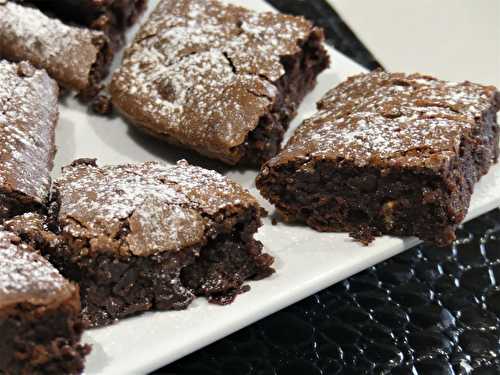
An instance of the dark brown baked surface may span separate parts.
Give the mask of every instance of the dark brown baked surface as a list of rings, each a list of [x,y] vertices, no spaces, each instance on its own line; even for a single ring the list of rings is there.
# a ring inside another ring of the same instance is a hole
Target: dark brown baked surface
[[[28,211],[42,209],[47,202],[50,188],[50,172],[52,168],[55,151],[54,141],[56,124],[58,119],[58,89],[56,84],[44,71],[35,69],[29,64],[25,62],[17,64],[0,61],[0,222],[4,219]]]
[[[4,4],[0,4],[0,57],[12,61],[30,61],[34,66],[46,69],[50,76],[56,80],[61,86],[78,92],[84,97],[94,97],[99,90],[99,83],[106,75],[113,55],[106,35],[99,31],[67,25],[57,19],[49,17],[37,9],[9,1]]]
[[[496,118],[500,105],[500,95],[494,87],[474,84],[469,82],[457,83],[444,82],[431,77],[417,74],[409,75],[377,72],[352,77],[329,92],[318,104],[319,111],[299,127],[282,152],[265,165],[257,179],[257,187],[289,220],[298,219],[320,231],[347,231],[364,242],[370,242],[374,235],[389,234],[405,236],[414,235],[424,240],[444,245],[455,239],[454,230],[466,215],[474,185],[498,158],[499,131]]]
[[[215,303],[228,303],[241,291],[245,280],[262,278],[272,274],[272,257],[262,253],[262,244],[253,237],[260,224],[260,208],[255,199],[239,185],[213,171],[191,166],[184,162],[170,168],[153,162],[143,164],[99,167],[91,160],[79,160],[64,169],[61,177],[54,182],[51,212],[48,219],[36,214],[27,214],[6,222],[6,226],[42,252],[66,277],[79,283],[84,317],[95,327],[147,310],[185,309],[196,296],[205,296]]]
[[[275,154],[286,129],[304,95],[315,85],[316,76],[329,65],[329,59],[322,45],[323,32],[303,18],[273,13],[256,13],[243,8],[211,0],[162,0],[135,37],[135,41],[126,51],[122,66],[114,75],[110,88],[114,105],[129,122],[146,132],[174,144],[190,148],[204,155],[232,164],[242,162],[258,165]]]
[[[20,238],[11,233],[0,229],[0,372],[7,374],[79,374],[83,369],[84,357],[91,351],[88,346],[79,344],[83,328],[80,316],[79,288],[63,278],[59,273],[45,258],[28,246],[21,243]]]

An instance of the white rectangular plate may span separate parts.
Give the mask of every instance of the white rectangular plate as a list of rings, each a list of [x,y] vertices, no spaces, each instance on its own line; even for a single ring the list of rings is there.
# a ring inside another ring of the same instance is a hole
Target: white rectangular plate
[[[233,304],[223,307],[209,304],[203,299],[198,299],[185,311],[147,313],[121,322],[112,326],[87,332],[83,338],[94,347],[86,363],[86,374],[133,374],[151,371],[215,341],[266,316],[408,248],[418,243],[417,239],[380,238],[368,247],[361,246],[344,234],[319,233],[305,227],[280,224],[273,226],[267,218],[258,235],[268,252],[275,257],[276,274],[267,279],[251,283],[251,291],[239,296]],[[172,164],[183,157],[192,163],[219,170],[238,181],[256,195],[267,210],[273,210],[259,195],[254,185],[255,171],[230,169],[196,156],[189,152],[176,149],[130,129],[120,118],[109,119],[88,114],[85,108],[70,98],[62,106],[57,135],[58,151],[54,176],[58,175],[61,167],[80,157],[95,157],[101,165],[156,160]],[[334,50],[329,48],[333,66],[321,75],[316,89],[305,99],[293,124],[292,129],[315,111],[315,102],[328,90],[347,77],[364,71],[361,67]],[[481,181],[475,190],[468,220],[500,205],[500,165],[496,165]],[[257,10],[270,9],[262,0],[233,1]],[[149,12],[153,9],[156,1],[150,1]]]

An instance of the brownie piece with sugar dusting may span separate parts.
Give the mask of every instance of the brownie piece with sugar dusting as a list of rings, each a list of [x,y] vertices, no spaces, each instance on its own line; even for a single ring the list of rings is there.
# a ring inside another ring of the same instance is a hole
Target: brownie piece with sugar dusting
[[[50,174],[55,153],[55,129],[58,118],[58,86],[44,71],[36,69],[26,62],[17,64],[4,61],[0,61],[0,222],[7,218],[29,211],[42,211],[47,203],[50,189]]]
[[[322,31],[303,18],[268,12],[258,13],[232,5],[227,5],[215,0],[162,0],[139,31],[132,45],[126,50],[122,66],[114,75],[110,88],[114,105],[129,122],[144,131],[171,143],[192,149],[201,154],[231,164],[244,163],[258,165],[272,156],[278,151],[283,135],[305,94],[314,87],[317,75],[329,65],[329,58],[322,44],[324,37]]]
[[[107,36],[103,32],[66,25],[57,19],[49,17],[37,9],[9,1],[4,4],[0,4],[0,57],[12,61],[28,61],[38,68],[43,68],[63,87],[78,92],[83,99],[94,97],[100,89],[100,82],[107,74],[113,56]]]
[[[418,74],[408,74],[377,72],[351,77],[329,92],[318,104],[319,111],[299,127],[282,152],[265,165],[257,179],[257,186],[265,197],[275,204],[284,217],[291,220],[297,219],[320,231],[346,231],[364,242],[370,242],[375,235],[388,234],[403,236],[416,236],[423,240],[442,245],[450,244],[455,238],[455,229],[466,215],[474,185],[499,157],[499,130],[496,115],[500,107],[500,95],[496,88],[467,82],[453,83]]]
[[[238,293],[245,291],[244,280],[263,278],[273,273],[272,264],[274,258],[262,253],[262,244],[253,238],[261,223],[261,209],[255,199],[239,185],[213,171],[191,166],[182,161],[172,168],[153,162],[141,164],[98,167],[93,160],[79,160],[63,169],[62,176],[54,182],[51,211],[48,220],[39,215],[27,214],[7,222],[6,226],[41,251],[68,278],[79,283],[81,294],[83,315],[92,326],[101,326],[143,311],[154,310],[185,309],[196,296],[205,296],[214,303],[229,303]]]
[[[21,243],[19,237],[0,229],[0,373],[5,374],[74,374],[83,372],[84,359],[91,349],[86,345],[80,344],[80,340],[84,326],[80,317],[80,304],[78,287],[62,277],[54,267],[43,257],[28,246]]]

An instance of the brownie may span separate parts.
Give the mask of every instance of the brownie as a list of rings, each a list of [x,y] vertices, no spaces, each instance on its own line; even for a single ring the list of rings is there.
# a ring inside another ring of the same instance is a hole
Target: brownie
[[[54,141],[55,135],[55,128],[58,118],[58,86],[43,70],[37,70],[28,63],[24,62],[16,64],[0,60],[0,223],[6,218],[28,211],[42,211],[47,203],[50,190],[50,173],[52,168],[55,151]]]
[[[107,74],[112,58],[112,52],[110,48],[108,39],[103,32],[67,25],[56,19],[47,16],[37,9],[9,1],[4,4],[0,4],[0,57],[12,61],[30,61],[34,66],[45,69],[61,86],[79,92],[82,98],[90,98],[96,95],[100,88],[100,82]]]
[[[201,154],[233,165],[239,163],[257,165],[273,156],[278,150],[285,131],[304,95],[314,87],[317,75],[329,65],[329,58],[322,44],[324,37],[322,31],[303,18],[273,13],[256,13],[243,8],[213,0],[162,0],[139,31],[133,43],[126,51],[121,68],[114,74],[110,89],[114,106],[129,122],[142,130],[170,143],[192,149]]]
[[[51,211],[48,218],[38,214],[27,214],[7,222],[6,226],[43,253],[60,271],[63,275],[79,284],[84,318],[92,326],[101,326],[143,311],[185,309],[196,296],[205,296],[213,303],[229,303],[239,293],[248,289],[243,284],[245,280],[263,278],[273,273],[271,256],[262,253],[262,244],[253,238],[261,223],[259,206],[255,199],[239,185],[214,172],[180,162],[174,168],[151,162],[141,164],[98,167],[93,160],[82,159],[63,169],[62,176],[54,182]]]
[[[80,304],[78,287],[62,277],[58,272],[45,258],[28,246],[21,243],[20,238],[11,233],[0,229],[0,374],[75,374],[83,372],[84,359],[91,349],[86,345],[80,344],[80,340],[84,326],[80,317]]]
[[[257,185],[264,196],[274,204],[286,219],[299,220],[320,231],[346,231],[367,244],[379,234],[413,236],[440,245],[450,244],[455,238],[455,229],[466,215],[474,185],[499,157],[499,131],[496,114],[500,107],[500,95],[493,86],[484,86],[468,82],[452,83],[419,74],[410,75],[377,71],[352,77],[329,92],[318,104],[319,111],[299,127],[282,152],[265,165],[257,179]]]
[[[65,22],[82,26],[104,32],[111,39],[114,51],[124,43],[124,33],[129,26],[133,25],[139,16],[146,7],[146,0],[68,0],[60,1],[32,0],[26,1],[22,0],[18,0],[18,2],[31,4],[50,14],[53,14]]]

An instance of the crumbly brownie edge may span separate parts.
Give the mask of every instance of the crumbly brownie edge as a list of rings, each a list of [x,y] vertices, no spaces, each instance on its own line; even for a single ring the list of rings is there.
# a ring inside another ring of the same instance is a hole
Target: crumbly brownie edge
[[[24,213],[29,212],[37,212],[44,213],[45,207],[40,203],[35,201],[31,198],[25,195],[25,194],[8,191],[3,191],[0,188],[0,224],[5,220]]]
[[[359,168],[345,161],[338,163],[331,160],[294,160],[273,167],[265,166],[257,179],[257,186],[263,195],[275,205],[287,221],[299,220],[320,231],[345,231],[365,244],[371,242],[376,235],[387,234],[403,236],[415,235],[423,240],[443,246],[450,244],[455,238],[455,229],[466,215],[474,185],[498,158],[499,142],[499,131],[496,119],[499,101],[497,92],[492,100],[492,106],[478,119],[471,137],[463,138],[459,153],[446,171],[436,172],[422,170],[406,171],[394,167],[388,175],[381,176],[380,170],[374,167]]]
[[[88,102],[97,97],[97,96],[103,89],[102,81],[106,78],[109,73],[111,64],[114,56],[114,51],[111,46],[110,41],[106,36],[98,36],[94,38],[93,43],[98,50],[96,58],[90,69],[87,88],[78,93],[78,98],[84,102]]]
[[[2,334],[0,340],[0,372],[27,374],[77,374],[83,372],[85,356],[90,353],[90,346],[79,343],[84,328],[79,313],[79,298],[77,288],[75,294],[65,301],[53,306],[36,306],[26,303],[17,305],[6,311],[0,311],[0,330]]]
[[[246,141],[241,145],[237,147],[236,153],[242,156],[241,163],[255,166],[259,166],[278,153],[284,135],[290,123],[295,116],[298,106],[308,92],[315,88],[317,76],[330,64],[329,56],[323,45],[324,37],[323,31],[318,28],[313,28],[307,40],[300,44],[300,51],[294,55],[281,57],[281,63],[285,69],[285,74],[277,81],[273,83],[278,92],[276,100],[270,112],[262,116],[256,128],[248,134]]]
[[[38,246],[63,275],[79,283],[82,302],[82,313],[87,324],[93,327],[108,325],[120,319],[150,310],[177,310],[186,308],[196,296],[205,296],[215,303],[228,303],[232,301],[246,279],[260,279],[268,276],[275,271],[270,267],[274,259],[266,254],[262,254],[262,244],[252,237],[261,224],[257,208],[251,208],[225,217],[213,228],[213,233],[207,234],[207,242],[175,252],[166,252],[147,257],[135,256],[120,256],[109,253],[92,254],[76,259],[70,245],[86,246],[82,241],[62,235],[56,245]],[[122,233],[126,235],[126,224]],[[49,224],[56,231],[54,223]],[[31,242],[41,242],[39,238]]]

